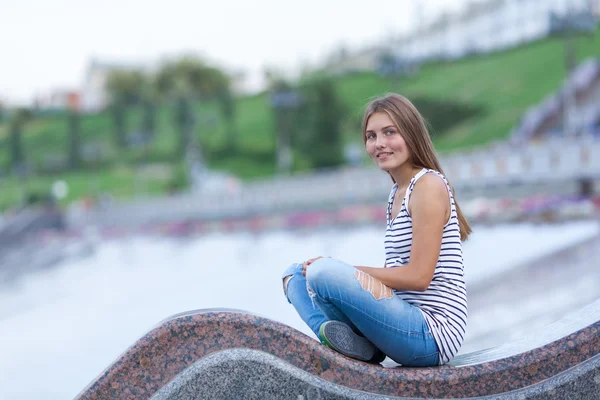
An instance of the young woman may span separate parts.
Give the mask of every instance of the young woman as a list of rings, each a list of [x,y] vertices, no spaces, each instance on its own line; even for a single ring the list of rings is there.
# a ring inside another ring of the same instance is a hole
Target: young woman
[[[283,274],[284,292],[299,314],[324,344],[347,356],[366,361],[379,362],[387,356],[403,366],[432,366],[447,363],[455,356],[463,342],[467,321],[467,296],[463,273],[462,241],[466,240],[471,230],[454,199],[453,190],[443,174],[423,118],[411,102],[400,95],[393,94],[371,101],[363,117],[362,132],[367,153],[380,168],[390,174],[393,184],[387,206],[387,226],[384,244],[386,257],[385,268],[350,265],[335,259],[318,257],[290,266]]]

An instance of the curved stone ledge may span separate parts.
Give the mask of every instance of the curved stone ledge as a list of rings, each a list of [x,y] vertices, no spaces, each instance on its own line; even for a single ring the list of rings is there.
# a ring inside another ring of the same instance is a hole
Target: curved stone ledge
[[[150,400],[242,399],[248,400],[283,399],[360,400],[406,399],[406,397],[391,397],[351,389],[325,381],[285,362],[274,356],[257,350],[239,349],[229,349],[210,354],[193,364],[157,392]],[[540,383],[521,389],[496,395],[474,398],[470,400],[496,399],[509,400],[586,400],[599,398],[600,392],[600,354],[573,368]]]
[[[581,318],[576,317],[554,327],[552,334],[534,342],[534,347],[527,350],[527,343],[464,355],[455,359],[451,365],[429,368],[386,368],[349,359],[327,348],[308,336],[284,324],[241,311],[221,309],[203,310],[180,314],[167,319],[140,339],[95,380],[79,395],[78,399],[149,399],[199,360],[214,353],[230,349],[257,350],[270,355],[317,378],[348,389],[380,395],[419,398],[462,398],[494,395],[523,390],[558,376],[569,376],[568,371],[576,370],[600,353],[600,300],[578,313]],[[565,328],[572,329],[568,335],[560,331]],[[588,390],[600,390],[597,386]]]
[[[347,399],[379,399],[388,398],[351,389],[325,381],[289,364],[274,356],[258,350],[240,349],[229,349],[213,353],[199,360],[180,374],[157,392],[150,400],[230,399],[240,398],[261,400],[268,399],[326,399],[330,400]]]

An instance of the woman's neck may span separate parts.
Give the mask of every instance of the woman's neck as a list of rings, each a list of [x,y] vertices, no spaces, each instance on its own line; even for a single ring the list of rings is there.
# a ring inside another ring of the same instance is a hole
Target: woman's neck
[[[397,184],[399,188],[407,187],[412,179],[422,168],[409,165],[411,166],[402,167],[399,169],[394,171],[390,171],[390,174]]]

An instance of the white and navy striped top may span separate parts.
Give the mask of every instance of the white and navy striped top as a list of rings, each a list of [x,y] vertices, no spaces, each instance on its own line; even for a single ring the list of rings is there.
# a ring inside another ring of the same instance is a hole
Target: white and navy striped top
[[[423,169],[413,177],[408,187],[398,215],[392,219],[391,215],[394,196],[398,188],[397,184],[393,186],[388,200],[387,225],[385,240],[386,267],[400,267],[409,263],[412,240],[412,219],[408,211],[408,203],[416,181],[426,174],[433,173],[445,181],[450,198],[451,210],[450,219],[444,227],[440,254],[431,283],[426,291],[422,292],[394,290],[395,294],[421,310],[440,350],[440,365],[448,362],[455,356],[463,342],[467,321],[467,296],[464,275],[462,249],[459,225],[454,198],[447,181],[441,173],[428,169]]]

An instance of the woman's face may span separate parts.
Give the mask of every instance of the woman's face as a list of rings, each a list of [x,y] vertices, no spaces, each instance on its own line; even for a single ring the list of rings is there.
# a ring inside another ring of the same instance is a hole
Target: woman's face
[[[366,143],[365,143],[367,152],[372,159],[382,170],[390,172],[403,166],[410,158],[410,153],[404,139],[395,125],[386,112],[379,112],[371,115],[368,120],[365,133]]]

